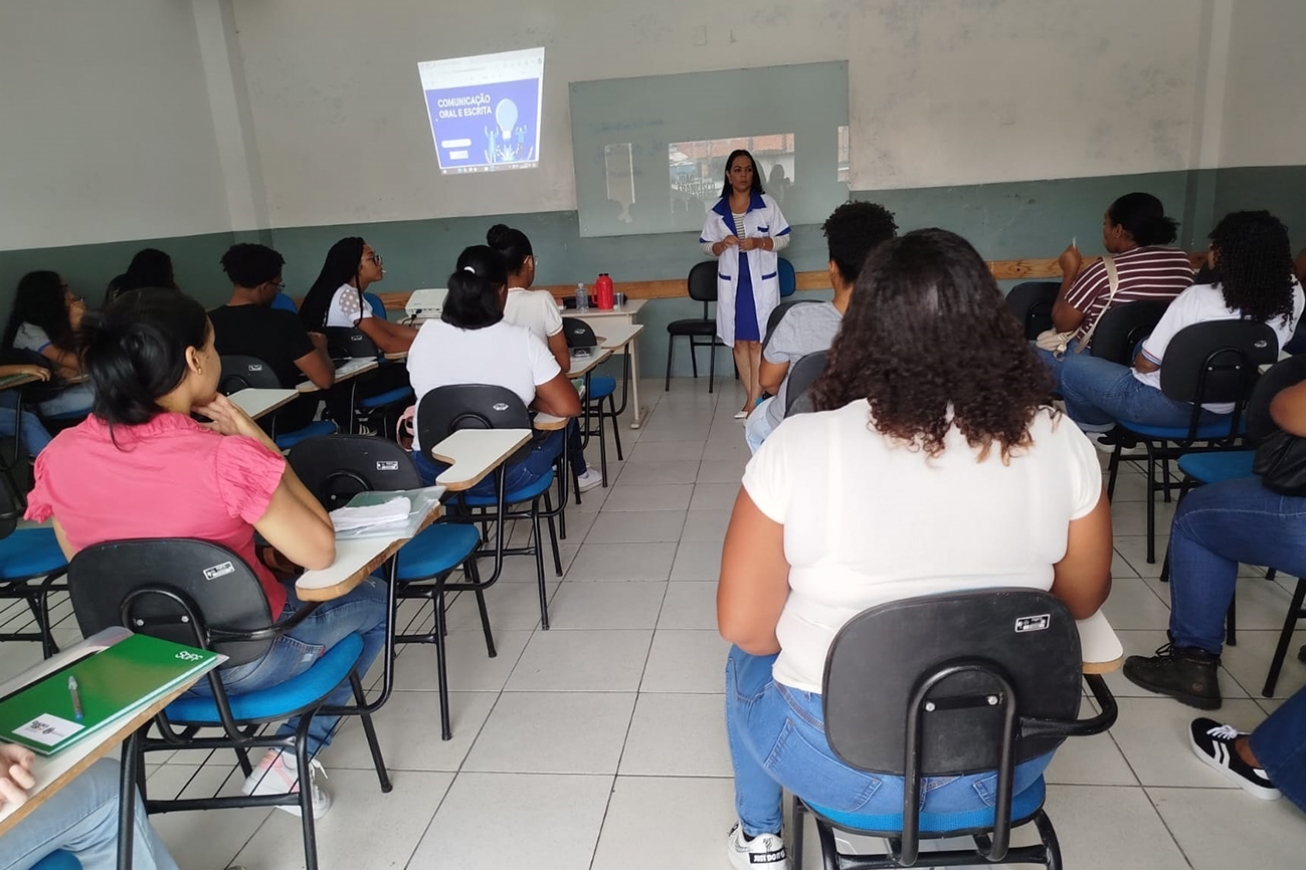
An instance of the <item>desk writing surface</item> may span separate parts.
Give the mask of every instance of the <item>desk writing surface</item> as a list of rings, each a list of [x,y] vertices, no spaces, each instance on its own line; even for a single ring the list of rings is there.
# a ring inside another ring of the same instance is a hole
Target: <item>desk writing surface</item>
[[[346,361],[335,368],[335,382],[339,383],[367,372],[379,368],[380,362],[374,358],[364,357],[351,359]],[[321,389],[309,380],[296,386],[299,392],[315,392]]]
[[[569,378],[581,377],[598,365],[612,356],[611,351],[602,346],[588,355],[577,355],[573,353],[570,357],[570,366],[568,374]]]
[[[229,396],[230,401],[239,407],[252,418],[256,420],[284,406],[297,398],[301,393],[296,389],[270,389],[246,388]]]
[[[21,386],[40,380],[38,377],[28,374],[17,373],[0,377],[0,390],[4,390]]]
[[[1124,653],[1123,646],[1101,610],[1088,618],[1077,622],[1081,645],[1081,655],[1084,673],[1101,674],[1117,670],[1121,665]]]
[[[605,350],[619,351],[640,335],[644,328],[643,324],[621,324],[614,323],[603,325],[599,343]]]
[[[514,452],[532,438],[532,431],[524,429],[499,429],[487,430],[466,429],[455,432],[427,451],[438,461],[449,463],[451,467],[437,476],[436,483],[451,492],[465,491],[478,483]]]

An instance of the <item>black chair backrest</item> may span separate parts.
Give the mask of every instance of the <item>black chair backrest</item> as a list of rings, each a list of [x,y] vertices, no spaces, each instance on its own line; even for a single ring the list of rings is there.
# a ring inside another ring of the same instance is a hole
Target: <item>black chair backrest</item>
[[[1267,324],[1246,321],[1224,320],[1194,324],[1181,329],[1167,345],[1161,370],[1161,387],[1165,395],[1177,400],[1196,404],[1227,403],[1241,404],[1247,400],[1257,377],[1259,366],[1276,362],[1278,354],[1278,338]]]
[[[532,429],[533,425],[530,414],[520,397],[509,389],[494,385],[468,384],[439,387],[428,392],[419,399],[417,414],[417,429],[419,442],[427,451],[454,432],[463,429]],[[505,464],[517,461],[533,448],[529,442],[505,460]]]
[[[253,356],[237,355],[221,356],[221,375],[218,389],[221,393],[228,395],[247,388],[282,388],[277,374],[262,360]]]
[[[1008,306],[1025,327],[1026,338],[1033,341],[1040,333],[1053,327],[1052,310],[1060,285],[1055,282],[1024,282],[1013,287],[1006,297]]]
[[[274,622],[263,589],[250,567],[236,553],[216,544],[195,539],[162,538],[112,541],[85,548],[70,561],[67,573],[70,598],[81,632],[87,637],[108,627],[119,626],[185,645],[202,646],[202,638],[179,600],[201,616],[207,630],[246,632],[269,628]],[[211,643],[211,648],[230,657],[224,669],[256,659],[270,647],[271,640]]]
[[[379,350],[369,337],[356,327],[328,327],[323,330],[327,338],[328,352],[331,358],[337,360],[353,358],[373,358],[379,356]]]
[[[1247,440],[1254,446],[1279,428],[1270,415],[1270,406],[1273,399],[1282,390],[1306,380],[1306,356],[1286,358],[1276,363],[1260,377],[1253,389],[1247,404]]]
[[[713,260],[698,263],[690,270],[687,281],[688,294],[691,299],[702,302],[704,307],[704,319],[708,319],[708,304],[717,301],[718,295],[718,261]]]
[[[788,417],[792,414],[808,412],[812,410],[812,401],[809,392],[811,386],[824,371],[827,364],[827,350],[806,355],[794,363],[787,374],[785,389],[785,398],[784,417]]]
[[[1103,315],[1092,337],[1092,346],[1086,351],[1097,357],[1107,359],[1122,365],[1131,366],[1136,348],[1153,330],[1169,306],[1169,301],[1144,300],[1113,305]]]
[[[328,511],[344,506],[359,492],[416,489],[424,485],[410,454],[394,441],[378,437],[359,435],[332,435],[307,439],[294,446],[289,452],[287,461],[308,490],[319,500]]]
[[[597,337],[592,327],[586,322],[577,318],[571,317],[563,319],[563,331],[568,349],[586,349],[598,347]]]
[[[817,304],[815,300],[793,300],[779,303],[772,311],[768,318],[763,344],[764,349],[769,343],[775,330],[789,310],[798,305],[811,304]]]
[[[1080,642],[1075,622],[1059,599],[1038,590],[1010,588],[905,599],[869,609],[856,616],[839,631],[828,653],[823,683],[824,722],[829,745],[838,757],[854,768],[897,776],[906,775],[907,715],[919,686],[936,709],[923,713],[921,776],[966,775],[998,768],[1006,707],[1013,704],[1020,721],[1033,718],[1069,721],[1077,718],[1082,696]],[[1017,738],[1014,755],[1017,763],[1054,750],[1064,738],[1057,736]],[[928,686],[941,672],[947,672],[932,688]],[[997,675],[1009,681],[1010,691],[1003,686]],[[997,697],[1001,703],[989,704],[988,697]],[[948,672],[957,665],[974,667]],[[967,707],[961,699],[974,699]]]

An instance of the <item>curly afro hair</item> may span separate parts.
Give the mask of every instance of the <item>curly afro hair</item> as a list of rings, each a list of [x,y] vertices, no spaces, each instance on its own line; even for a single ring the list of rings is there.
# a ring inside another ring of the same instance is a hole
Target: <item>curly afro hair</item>
[[[1231,309],[1240,310],[1244,319],[1267,323],[1278,315],[1286,325],[1292,317],[1294,265],[1288,231],[1284,224],[1267,211],[1243,211],[1231,213],[1224,217],[1209,235],[1214,261],[1214,270],[1219,280],[1226,303]]]
[[[855,282],[870,251],[896,234],[897,228],[893,213],[875,202],[851,201],[841,205],[831,214],[822,227],[827,243],[830,260],[834,262],[844,281],[850,283]]]
[[[814,386],[816,410],[835,410],[861,398],[870,402],[870,425],[880,433],[907,443],[933,457],[943,453],[947,432],[954,424],[984,459],[996,442],[1005,463],[1014,449],[1031,446],[1030,423],[1052,399],[1053,380],[1026,340],[1022,324],[1012,314],[983,259],[964,238],[942,229],[921,229],[884,243],[871,253],[859,277],[825,373]]]

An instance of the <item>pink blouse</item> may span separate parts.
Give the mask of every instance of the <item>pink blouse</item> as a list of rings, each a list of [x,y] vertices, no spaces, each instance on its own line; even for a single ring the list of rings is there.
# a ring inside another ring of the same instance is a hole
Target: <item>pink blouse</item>
[[[201,539],[230,548],[254,570],[267,596],[273,619],[280,618],[288,593],[255,555],[253,523],[263,516],[286,468],[284,459],[249,437],[218,435],[183,414],[163,413],[143,425],[111,427],[93,416],[56,436],[35,462],[35,487],[28,498],[27,518],[40,523],[55,515],[74,551],[111,540],[184,537]]]

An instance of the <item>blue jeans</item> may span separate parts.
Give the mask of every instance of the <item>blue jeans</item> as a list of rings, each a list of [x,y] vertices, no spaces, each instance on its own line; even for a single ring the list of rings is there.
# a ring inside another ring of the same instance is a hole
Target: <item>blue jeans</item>
[[[1271,783],[1299,808],[1306,812],[1306,688],[1294,695],[1251,733],[1249,740],[1253,754],[1270,776]]]
[[[1186,495],[1177,510],[1171,530],[1170,555],[1172,572],[1170,634],[1177,646],[1196,647],[1217,655],[1221,652],[1224,636],[1224,618],[1234,594],[1239,563],[1273,567],[1292,576],[1306,576],[1306,498],[1277,495],[1264,487],[1256,476],[1202,486]]]
[[[1166,427],[1188,427],[1192,413],[1192,404],[1172,399],[1159,390],[1136,379],[1131,368],[1086,353],[1079,355],[1071,365],[1062,365],[1059,390],[1065,401],[1068,415],[1083,428],[1103,428],[1120,421]],[[1203,425],[1216,422],[1225,417],[1203,410],[1200,421]]]
[[[778,397],[773,396],[765,399],[755,406],[745,423],[745,438],[751,452],[755,454],[760,448],[762,444],[775,428],[768,417],[768,410],[771,403],[778,401]]]
[[[38,404],[41,414],[45,416],[55,416],[69,414],[89,413],[94,400],[94,391],[89,383],[81,383],[61,390],[51,398]]]
[[[31,457],[35,458],[51,441],[52,437],[44,426],[39,416],[30,408],[23,408],[21,416],[21,434],[16,432],[19,415],[16,406],[17,393],[11,390],[15,401],[5,401],[0,398],[0,435],[14,437],[17,433],[21,445]]]
[[[384,646],[388,603],[388,592],[384,581],[376,577],[370,577],[345,596],[322,603],[306,618],[286,634],[279,636],[259,659],[222,671],[222,684],[230,694],[237,695],[273,686],[307,671],[325,651],[354,632],[363,635],[363,650],[355,670],[361,679]],[[329,744],[339,717],[314,715],[308,733],[308,750],[311,756],[322,747]],[[352,689],[347,679],[325,699],[325,706],[344,706],[354,703]],[[279,621],[287,618],[304,606],[296,596],[293,584],[287,584],[288,599]],[[295,716],[279,727],[278,736],[294,735],[300,718]],[[190,692],[210,697],[211,691],[208,680],[201,680]]]
[[[555,460],[561,455],[563,448],[564,429],[545,432],[536,432],[531,451],[522,459],[505,467],[505,492],[510,493],[534,483],[549,473]],[[437,462],[421,451],[413,450],[412,455],[424,484],[433,485],[437,476],[448,468],[448,464]],[[495,475],[491,474],[465,492],[470,495],[493,497],[497,495]],[[579,475],[584,473],[584,462],[582,457]],[[571,453],[579,453],[578,446],[571,446]],[[566,437],[570,437],[573,420],[568,428]]]
[[[856,771],[836,758],[827,743],[823,727],[822,696],[777,684],[772,678],[772,666],[776,656],[754,656],[732,646],[726,666],[726,725],[735,774],[736,808],[744,833],[749,836],[781,832],[783,788],[804,799],[834,810],[867,814],[894,814],[903,812],[903,778]],[[971,811],[993,806],[996,798],[997,773],[924,778],[920,810],[924,812],[951,813]],[[1051,760],[1052,752],[1016,765],[1013,793],[1018,794],[1035,782]]]
[[[62,850],[73,853],[84,870],[114,870],[117,865],[117,829],[119,818],[119,764],[115,761],[103,758],[52,796],[0,839],[0,870],[27,870],[55,851]],[[150,824],[138,794],[134,819],[133,866],[137,870],[177,870],[177,866]]]

